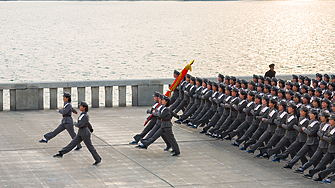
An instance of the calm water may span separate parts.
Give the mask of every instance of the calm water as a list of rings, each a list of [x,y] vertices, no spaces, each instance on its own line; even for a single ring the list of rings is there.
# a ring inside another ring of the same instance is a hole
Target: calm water
[[[334,64],[335,2],[248,2],[243,2],[0,2],[0,82],[20,82],[43,81],[120,79],[171,77],[173,69],[182,69],[190,60],[195,59],[193,74],[197,76],[213,76],[219,73],[231,75],[243,75],[262,74],[267,70],[270,63],[276,63],[276,70],[278,74],[327,72],[335,72]]]

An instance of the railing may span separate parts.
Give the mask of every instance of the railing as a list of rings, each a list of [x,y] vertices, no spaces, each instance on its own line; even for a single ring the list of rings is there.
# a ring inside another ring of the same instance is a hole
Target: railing
[[[100,92],[99,88],[103,87],[105,92],[104,95],[104,107],[113,107],[113,87],[118,87],[118,94],[117,99],[119,107],[126,107],[126,95],[127,97],[126,87],[130,88],[129,95],[130,93],[130,102],[132,106],[147,106],[152,104],[152,95],[154,91],[158,91],[162,92],[167,90],[169,84],[173,83],[174,79],[170,79],[149,79],[127,80],[112,80],[90,81],[51,82],[43,82],[21,83],[0,83],[0,111],[3,111],[4,107],[4,90],[9,90],[9,104],[11,111],[20,110],[41,110],[45,109],[45,97],[49,98],[49,103],[50,109],[57,109],[59,105],[59,91],[61,88],[65,92],[71,92],[73,87],[78,91],[71,94],[76,98],[75,100],[80,101],[85,100],[87,93],[87,88],[90,88],[91,102],[91,107],[96,108],[100,107]],[[292,76],[290,75],[279,75],[275,77],[285,80],[291,80]],[[244,79],[248,81],[252,80],[252,76],[237,76],[238,79]],[[217,77],[209,77],[208,80],[217,81]],[[309,74],[308,77],[315,78],[315,75]],[[49,91],[47,96],[45,90],[48,89]]]

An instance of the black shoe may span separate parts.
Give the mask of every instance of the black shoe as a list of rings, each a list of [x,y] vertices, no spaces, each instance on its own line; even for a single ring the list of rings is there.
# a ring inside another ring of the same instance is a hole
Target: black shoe
[[[59,154],[54,155],[53,157],[62,158],[63,155],[59,153]]]
[[[232,139],[229,135],[224,138],[226,140],[231,140]]]
[[[172,156],[177,156],[181,154],[179,153],[176,153],[172,154]]]
[[[258,158],[262,157],[262,154],[260,152],[258,155],[254,156],[254,158]]]
[[[209,132],[207,133],[205,133],[205,135],[210,136],[213,134]]]
[[[316,181],[316,182],[324,180],[323,179],[319,177],[312,180],[315,181]]]
[[[204,127],[206,125],[204,124],[200,124],[199,127]]]
[[[147,149],[147,146],[141,145],[139,145],[134,148],[144,149]]]
[[[181,124],[182,120],[181,119],[177,119],[179,120],[174,121],[175,123],[180,124]]]
[[[48,141],[44,139],[42,139],[38,142],[43,143],[47,143]]]
[[[176,151],[173,150],[169,153],[174,153]]]
[[[206,133],[206,131],[204,130],[198,133],[202,134]]]
[[[223,138],[220,134],[219,137],[218,135],[216,139],[219,140],[221,140],[219,139],[223,140]]]
[[[264,155],[263,153],[263,158],[265,158],[269,159],[270,158],[268,154],[266,152]]]
[[[138,142],[137,141],[133,141],[128,144],[133,145],[138,144]]]
[[[230,144],[237,147],[239,147],[239,143],[235,142]]]
[[[165,148],[164,151],[168,151],[171,147],[172,146],[169,146]]]
[[[301,174],[305,171],[301,168],[300,168],[296,170],[295,169],[294,173],[299,173]]]
[[[312,179],[313,176],[310,174],[306,174],[302,176],[302,177],[310,179]]]
[[[96,162],[91,165],[95,166],[97,165],[102,161],[96,161]]]
[[[287,164],[281,168],[285,169],[292,169],[292,167],[288,164]]]
[[[83,147],[82,146],[78,147],[74,150],[77,151],[79,150]]]

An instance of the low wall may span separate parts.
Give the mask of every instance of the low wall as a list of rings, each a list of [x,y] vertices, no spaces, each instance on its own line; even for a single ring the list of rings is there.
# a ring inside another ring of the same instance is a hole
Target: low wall
[[[113,86],[118,86],[118,99],[120,107],[126,107],[126,87],[131,85],[131,94],[132,92],[131,102],[132,106],[147,106],[152,105],[152,94],[156,91],[163,92],[163,85],[169,84],[173,83],[174,79],[152,79],[120,80],[111,80],[89,81],[52,82],[42,82],[20,83],[0,83],[0,111],[3,111],[3,89],[9,89],[10,97],[10,111],[23,110],[43,110],[44,106],[43,102],[45,97],[43,90],[48,87],[50,94],[50,109],[57,109],[58,88],[62,88],[66,92],[71,92],[71,88],[77,88],[77,93],[78,101],[85,100],[86,87],[90,87],[91,91],[91,107],[95,108],[99,108],[99,87],[103,86],[105,89],[105,107],[113,107]],[[291,80],[292,76],[290,75],[279,75],[275,77],[285,80]],[[237,76],[238,79],[244,79],[248,81],[252,80],[252,76]],[[217,81],[217,77],[206,77],[210,80]],[[314,74],[306,75],[311,78],[315,78]]]

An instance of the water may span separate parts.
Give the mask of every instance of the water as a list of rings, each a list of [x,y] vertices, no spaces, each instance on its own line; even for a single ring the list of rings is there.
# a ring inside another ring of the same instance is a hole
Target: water
[[[242,2],[0,2],[0,82],[21,82],[44,81],[123,79],[150,78],[164,78],[171,77],[173,69],[182,69],[190,60],[195,59],[192,75],[201,76],[214,76],[218,73],[229,75],[242,75],[263,74],[268,68],[268,64],[275,63],[277,74],[328,72],[335,72],[334,63],[335,3],[318,1],[312,2],[293,2],[289,1],[259,2],[249,2]]]

